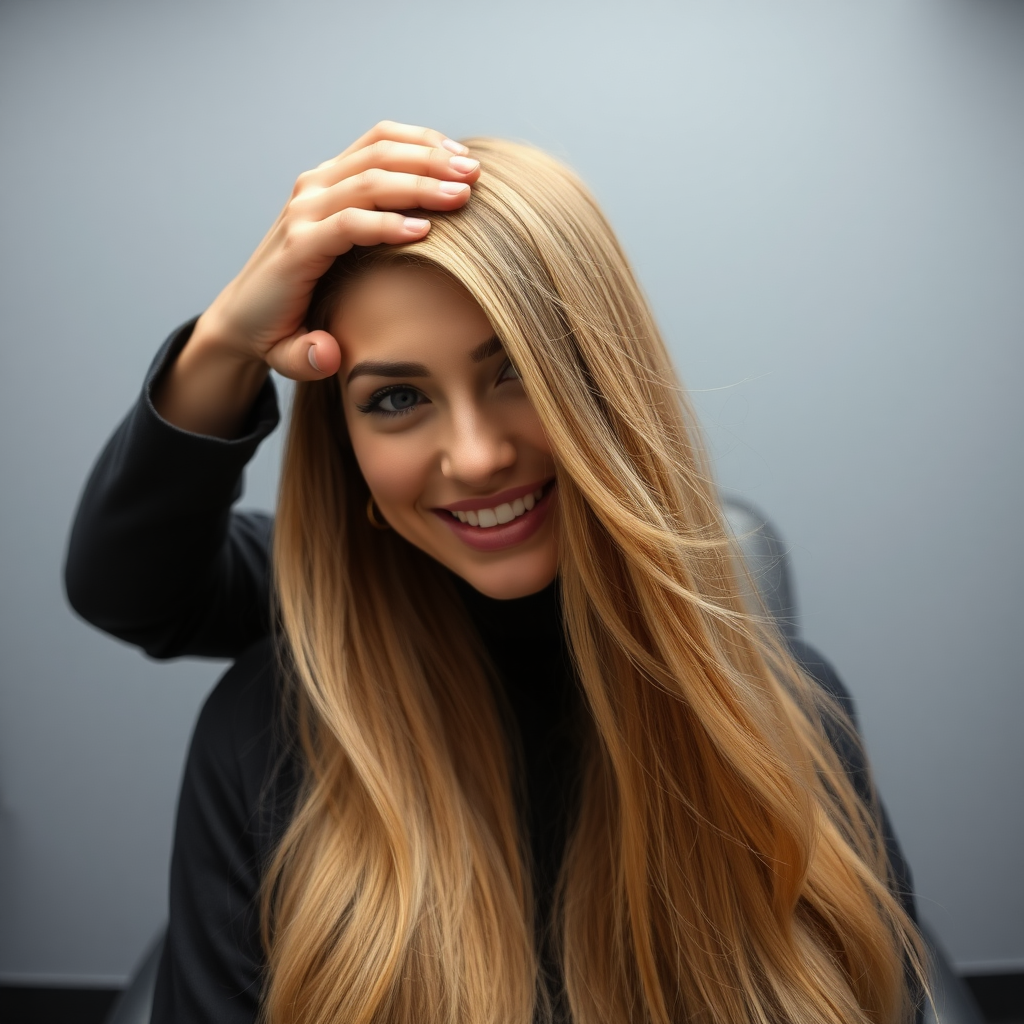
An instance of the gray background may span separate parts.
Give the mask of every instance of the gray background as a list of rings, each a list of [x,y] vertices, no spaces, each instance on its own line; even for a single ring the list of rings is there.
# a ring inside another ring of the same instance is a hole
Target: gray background
[[[962,970],[1024,969],[1024,923],[1020,623],[1022,606],[1021,339],[1024,318],[1024,5],[1018,0],[764,0],[585,2],[143,3],[31,1],[0,8],[0,296],[3,332],[0,360],[0,980],[12,982],[120,983],[163,917],[172,816],[185,745],[199,702],[223,667],[213,663],[156,664],[75,620],[62,595],[61,566],[68,523],[91,460],[134,397],[153,350],[172,327],[208,303],[260,239],[300,171],[334,154],[382,116],[435,126],[453,135],[486,133],[530,139],[569,160],[593,186],[633,259],[705,422],[721,481],[772,513],[792,549],[806,635],[831,657],[857,698],[880,784],[916,874],[922,909]],[[247,503],[272,505],[279,446],[270,442],[251,468]]]

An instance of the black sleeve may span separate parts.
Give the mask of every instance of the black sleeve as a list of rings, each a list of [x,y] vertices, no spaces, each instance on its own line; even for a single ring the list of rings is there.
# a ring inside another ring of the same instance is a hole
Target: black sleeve
[[[194,731],[179,799],[171,868],[169,924],[156,984],[152,1024],[256,1024],[266,965],[259,932],[259,886],[270,855],[292,812],[297,786],[296,760],[289,755],[279,700],[275,656],[269,639],[248,650],[223,677],[205,703]]]
[[[815,648],[799,639],[792,638],[787,641],[794,656],[806,673],[839,702],[856,728],[856,709],[851,695],[839,678],[833,667]],[[916,922],[917,917],[911,872],[897,840],[884,804],[879,800],[884,839],[896,886],[896,894],[909,916]],[[832,743],[845,767],[858,794],[864,802],[870,804],[873,793],[872,777],[861,746],[851,741],[848,735],[833,728],[827,730]]]
[[[187,342],[194,324],[192,320],[169,337],[151,366],[141,396],[105,447],[88,479],[72,528],[65,567],[65,586],[71,606],[88,622],[163,659],[183,655],[235,657],[269,630],[269,546],[273,520],[257,513],[231,513],[231,505],[241,495],[243,468],[279,420],[275,389],[269,378],[259,394],[240,438],[229,441],[187,433],[161,419],[150,400],[153,384]]]

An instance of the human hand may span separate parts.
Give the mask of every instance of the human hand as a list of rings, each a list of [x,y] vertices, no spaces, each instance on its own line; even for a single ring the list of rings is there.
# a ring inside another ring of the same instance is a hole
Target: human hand
[[[265,363],[286,377],[298,380],[317,380],[337,372],[342,357],[336,340],[326,331],[306,332],[303,322],[315,284],[336,258],[354,246],[416,241],[429,231],[429,220],[409,218],[395,211],[416,208],[448,211],[462,206],[471,195],[470,185],[479,178],[479,165],[463,146],[432,129],[382,121],[334,158],[300,175],[282,212],[236,278],[218,296],[196,325],[190,345],[211,346],[244,362]]]

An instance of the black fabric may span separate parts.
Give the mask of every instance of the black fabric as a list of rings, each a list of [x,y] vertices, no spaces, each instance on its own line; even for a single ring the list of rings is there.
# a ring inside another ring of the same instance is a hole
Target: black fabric
[[[293,808],[301,771],[285,726],[277,659],[269,639],[269,547],[272,525],[269,516],[230,510],[241,491],[244,466],[280,418],[272,382],[262,389],[242,437],[230,442],[188,434],[162,421],[149,400],[153,384],[188,339],[191,323],[168,338],[151,367],[142,395],[102,453],[87,483],[71,535],[66,566],[66,586],[72,606],[88,621],[160,658],[193,655],[237,658],[203,705],[192,739],[179,802],[171,870],[169,929],[156,989],[153,1022],[251,1024],[257,1017],[264,964],[258,930],[258,889],[263,872]],[[455,581],[497,669],[518,731],[525,760],[525,813],[536,865],[540,909],[547,909],[570,815],[577,759],[574,724],[582,709],[562,635],[557,583],[538,594],[514,601],[494,601]],[[830,665],[810,645],[794,640],[792,652],[813,677],[852,712],[852,701]],[[858,748],[837,735],[836,746],[862,796],[870,792],[870,774]],[[913,915],[910,873],[886,818],[887,842],[904,903]]]
[[[83,618],[106,632],[140,647],[155,659],[182,655],[234,658],[269,631],[269,545],[272,517],[257,513],[231,515],[231,506],[242,494],[244,468],[263,439],[278,425],[279,415],[275,389],[269,378],[258,396],[242,436],[233,442],[199,436],[175,428],[159,417],[150,400],[154,382],[189,339],[194,320],[169,336],[152,364],[139,399],[105,446],[86,484],[71,531],[65,569],[65,584],[70,604]]]

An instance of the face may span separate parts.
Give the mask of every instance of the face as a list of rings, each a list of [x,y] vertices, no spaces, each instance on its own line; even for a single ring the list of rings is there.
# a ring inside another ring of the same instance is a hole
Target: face
[[[402,536],[490,597],[509,599],[537,592],[553,580],[557,571],[556,496],[554,463],[543,429],[516,372],[484,313],[463,287],[438,272],[422,267],[397,265],[367,271],[348,286],[328,327],[341,346],[342,364],[339,372],[346,422],[356,458],[381,516]]]

